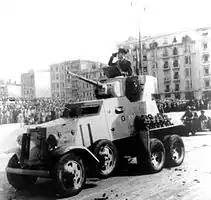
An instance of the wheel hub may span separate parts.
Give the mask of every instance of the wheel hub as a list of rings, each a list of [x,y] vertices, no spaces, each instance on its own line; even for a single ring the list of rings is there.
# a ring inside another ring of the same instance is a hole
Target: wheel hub
[[[180,157],[179,150],[176,148],[175,147],[172,151],[172,156],[173,160],[178,160]]]
[[[64,184],[66,188],[71,188],[69,187],[77,189],[80,188],[82,181],[82,170],[81,166],[76,162],[74,161],[71,161],[67,162],[64,166],[64,171],[63,178]]]
[[[101,168],[104,173],[106,174],[111,172],[113,168],[114,164],[114,156],[112,151],[108,146],[104,146],[104,148],[103,146],[99,152],[99,156],[101,156],[102,160],[102,164]]]
[[[152,153],[151,156],[151,160],[152,164],[156,167],[160,167],[159,166],[161,162],[161,156],[162,158],[161,152],[159,153]]]

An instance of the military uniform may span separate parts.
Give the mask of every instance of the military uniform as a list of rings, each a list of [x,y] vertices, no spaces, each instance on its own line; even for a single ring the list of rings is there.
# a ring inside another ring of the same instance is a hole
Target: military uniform
[[[124,58],[121,60],[116,61],[118,62],[113,63],[113,60],[115,56],[115,54],[113,54],[110,58],[108,64],[109,66],[114,67],[118,67],[122,72],[126,72],[128,76],[131,76],[132,74],[131,62],[128,60]],[[121,48],[120,50],[119,48],[118,54],[119,52],[125,54],[128,52],[126,50]]]

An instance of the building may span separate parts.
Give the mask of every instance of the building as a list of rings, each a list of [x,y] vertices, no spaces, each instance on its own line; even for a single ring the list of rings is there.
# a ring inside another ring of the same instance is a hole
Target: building
[[[21,97],[21,85],[19,84],[13,83],[9,82],[11,83],[5,83],[1,84],[0,82],[0,98],[7,98],[11,97],[16,98]]]
[[[104,64],[96,62],[84,60],[75,60],[73,61],[67,61],[62,63],[50,65],[50,70],[51,93],[53,98],[59,98],[64,99],[67,101],[87,100],[94,99],[93,90],[93,86],[78,79],[78,78],[71,76],[66,73],[70,70],[72,72],[82,76],[86,78],[89,78],[93,80],[96,80],[103,76],[102,66],[106,66]]]
[[[28,98],[34,98],[47,97],[51,97],[50,84],[50,74],[49,70],[40,70],[34,71],[36,70],[30,70],[29,72],[21,74],[21,97]]]
[[[47,70],[38,70],[34,71],[35,85],[35,94],[36,98],[47,97],[51,97],[50,80],[50,73],[49,69]]]
[[[210,61],[210,52],[211,46],[210,42],[211,34],[211,29],[209,26],[208,28],[196,29],[193,30],[152,37],[143,38],[141,43],[142,45],[142,74],[148,74],[157,77],[158,81],[158,88],[161,99],[171,98],[172,99],[182,99],[201,98],[204,96],[209,96],[211,92],[211,84]],[[116,45],[119,49],[120,45],[127,48],[131,51],[128,56],[132,63],[133,69],[135,69],[137,61],[137,50],[139,46],[137,40],[133,38],[129,38],[128,40]]]
[[[21,97],[26,98],[34,98],[36,97],[35,92],[35,81],[34,70],[31,70],[27,73],[22,73],[21,76]]]

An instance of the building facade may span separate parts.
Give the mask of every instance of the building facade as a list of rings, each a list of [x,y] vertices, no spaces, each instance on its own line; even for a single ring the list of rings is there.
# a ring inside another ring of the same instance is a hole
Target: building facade
[[[84,82],[75,77],[68,75],[67,71],[70,71],[77,74],[89,79],[96,80],[103,76],[103,72],[102,67],[106,66],[105,65],[101,63],[91,61],[83,60],[74,60],[52,65],[50,67],[51,92],[51,94],[53,98],[58,98],[66,100],[64,101],[68,101],[87,100],[94,99],[94,93],[93,86],[90,84]]]
[[[148,74],[157,77],[158,81],[158,89],[160,98],[163,99],[169,98],[174,99],[182,99],[201,98],[206,95],[209,96],[211,92],[210,53],[210,48],[211,28],[203,28],[194,30],[153,37],[143,38],[141,42],[142,46],[142,57],[141,55],[142,66],[141,70],[143,74]],[[129,38],[128,40],[117,45],[118,48],[123,46],[131,50],[127,58],[131,60],[134,71],[137,64],[137,57],[139,49],[138,41],[133,38]]]
[[[36,97],[35,90],[35,79],[34,70],[31,70],[27,73],[22,73],[21,76],[21,97],[26,98],[34,98]]]

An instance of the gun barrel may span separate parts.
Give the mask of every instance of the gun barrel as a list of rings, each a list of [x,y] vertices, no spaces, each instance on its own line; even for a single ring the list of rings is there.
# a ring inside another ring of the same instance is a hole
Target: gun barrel
[[[103,87],[103,84],[97,81],[94,81],[90,79],[88,79],[84,77],[77,74],[73,73],[70,71],[66,72],[72,76],[77,77],[77,78],[86,82],[90,84],[94,85],[98,87]]]

